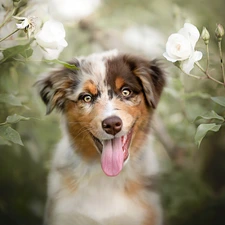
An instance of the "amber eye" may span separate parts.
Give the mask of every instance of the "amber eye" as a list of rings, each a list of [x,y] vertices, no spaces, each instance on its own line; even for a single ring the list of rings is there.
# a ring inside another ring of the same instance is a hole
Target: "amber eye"
[[[92,96],[88,94],[86,95],[84,95],[83,98],[84,102],[89,103],[92,101]]]
[[[129,97],[131,94],[131,90],[127,88],[123,88],[125,89],[122,89],[122,95],[125,97]]]

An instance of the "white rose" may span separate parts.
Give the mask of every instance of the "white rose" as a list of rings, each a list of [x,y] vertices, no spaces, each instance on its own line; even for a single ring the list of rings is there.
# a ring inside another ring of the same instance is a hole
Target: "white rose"
[[[190,73],[194,66],[194,63],[198,61],[202,58],[202,53],[198,51],[195,51],[195,46],[200,36],[200,34],[197,28],[193,25],[189,23],[185,23],[183,28],[178,31],[179,32],[171,35],[170,35],[166,44],[166,52],[162,55],[169,61],[174,62],[179,61],[183,61],[182,65],[182,69],[187,73]]]
[[[49,21],[45,22],[41,30],[37,33],[35,37],[38,44],[44,49],[42,52],[45,58],[49,60],[52,60],[58,58],[59,55],[66,46],[68,45],[65,39],[65,32],[63,24],[59,22],[53,21]]]
[[[66,47],[68,45],[65,39],[65,32],[63,24],[59,22],[53,21],[49,21],[45,22],[41,30],[37,33],[35,37],[37,42],[41,47],[46,48],[54,49],[58,49],[62,47]]]

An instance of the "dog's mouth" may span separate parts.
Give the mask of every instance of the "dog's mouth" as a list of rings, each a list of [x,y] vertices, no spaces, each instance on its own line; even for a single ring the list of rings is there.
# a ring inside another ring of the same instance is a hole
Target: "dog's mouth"
[[[132,136],[132,130],[125,135],[120,137],[116,137],[112,139],[103,140],[99,140],[99,139],[93,136],[93,138],[98,149],[101,154],[101,165],[102,169],[107,176],[117,176],[121,171],[123,167],[125,161],[128,159],[129,155],[129,147],[131,142]]]

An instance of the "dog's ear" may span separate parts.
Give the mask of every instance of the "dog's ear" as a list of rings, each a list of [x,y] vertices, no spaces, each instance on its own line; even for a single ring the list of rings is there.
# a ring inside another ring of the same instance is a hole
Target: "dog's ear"
[[[51,72],[45,76],[42,77],[33,85],[36,86],[39,93],[43,101],[46,105],[46,114],[50,114],[54,108],[56,108],[62,111],[64,107],[64,105],[68,95],[72,93],[78,82],[76,74],[77,74],[77,69],[71,69],[63,67],[64,68],[61,68]],[[73,64],[77,67],[79,66],[78,62],[73,61],[75,62],[70,62],[68,63]]]
[[[164,86],[165,86],[166,81],[164,72],[157,60],[154,60],[150,61],[144,58],[143,58],[136,56],[125,56],[125,61],[129,66],[132,72],[139,78],[144,91],[145,97],[147,102],[152,108],[156,108]]]

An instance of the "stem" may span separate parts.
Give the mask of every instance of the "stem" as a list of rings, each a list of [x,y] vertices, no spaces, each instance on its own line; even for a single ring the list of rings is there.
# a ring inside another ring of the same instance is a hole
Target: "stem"
[[[211,76],[208,72],[209,71],[204,70],[202,66],[197,62],[195,63],[202,72],[206,75],[208,79],[210,79],[219,84],[223,85],[225,84],[221,82]]]
[[[1,43],[3,41],[18,31],[20,30],[18,29],[15,30],[11,33],[5,37],[1,39],[0,40]]]
[[[196,79],[205,79],[205,77],[201,77],[188,73],[187,74],[184,70],[183,71],[181,67],[180,69],[181,71],[187,75]]]
[[[225,87],[225,75],[224,71],[223,58],[222,49],[221,45],[221,41],[218,41],[218,44],[220,57],[221,69],[223,77],[224,85]]]
[[[16,10],[16,8],[14,8],[10,14],[9,15],[8,17],[7,15],[5,19],[0,26],[1,29],[6,23],[10,21]]]
[[[207,57],[207,62],[206,71],[208,74],[209,64],[209,47],[207,43],[206,45]]]

